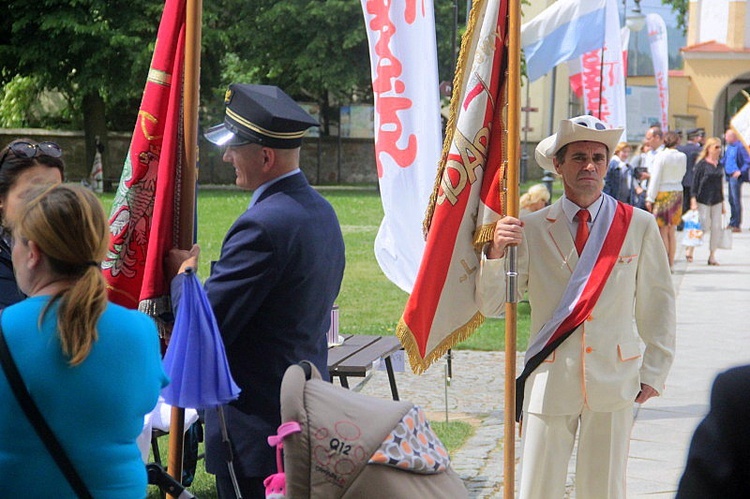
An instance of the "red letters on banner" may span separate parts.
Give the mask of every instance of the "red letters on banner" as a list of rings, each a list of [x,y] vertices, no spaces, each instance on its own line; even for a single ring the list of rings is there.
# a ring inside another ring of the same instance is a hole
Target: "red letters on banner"
[[[373,16],[369,23],[369,28],[380,35],[375,45],[375,52],[378,58],[376,73],[373,78],[373,91],[375,95],[377,123],[375,144],[378,176],[382,178],[383,172],[381,153],[390,156],[399,167],[408,167],[413,164],[417,155],[417,137],[413,134],[408,135],[406,148],[398,144],[404,140],[404,128],[398,113],[403,110],[409,110],[413,105],[412,100],[405,96],[406,86],[402,78],[402,63],[391,49],[391,40],[396,32],[396,27],[390,17],[393,13],[390,8],[391,2],[384,0],[367,0],[366,11]],[[408,24],[414,23],[417,13],[417,0],[407,0],[404,18]],[[424,4],[421,9],[424,15]]]

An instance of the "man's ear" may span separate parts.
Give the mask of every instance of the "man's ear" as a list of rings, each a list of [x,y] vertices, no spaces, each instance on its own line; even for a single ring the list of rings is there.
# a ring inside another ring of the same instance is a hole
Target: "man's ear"
[[[276,152],[274,149],[267,147],[263,147],[262,152],[264,156],[264,165],[263,167],[264,171],[270,171],[276,163]]]

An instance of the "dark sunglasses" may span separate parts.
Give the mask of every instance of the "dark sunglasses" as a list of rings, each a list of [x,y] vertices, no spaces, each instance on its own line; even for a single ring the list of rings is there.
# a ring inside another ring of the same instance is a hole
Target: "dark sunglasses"
[[[0,168],[1,168],[10,152],[13,152],[16,157],[25,158],[33,158],[43,154],[54,158],[58,158],[62,156],[62,148],[56,143],[47,141],[36,144],[24,141],[19,141],[10,144],[0,161]]]

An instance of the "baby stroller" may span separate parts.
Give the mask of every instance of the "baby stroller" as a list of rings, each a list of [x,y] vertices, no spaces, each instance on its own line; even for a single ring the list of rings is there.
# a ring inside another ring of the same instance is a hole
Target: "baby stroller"
[[[452,470],[446,449],[431,429],[421,409],[409,402],[384,400],[359,394],[323,381],[317,369],[307,361],[288,367],[281,385],[281,410],[282,424],[278,436],[269,438],[269,443],[282,443],[286,491],[280,491],[279,497],[340,498],[424,497],[468,498],[462,479]],[[296,429],[288,431],[291,424]]]

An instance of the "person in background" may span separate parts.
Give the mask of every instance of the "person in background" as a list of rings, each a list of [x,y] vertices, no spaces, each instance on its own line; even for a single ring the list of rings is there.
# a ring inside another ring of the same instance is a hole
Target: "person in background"
[[[630,163],[634,168],[643,167],[645,168],[645,155],[649,152],[650,148],[645,138],[639,145],[631,157]]]
[[[645,139],[641,144],[631,160],[631,164],[634,181],[631,204],[636,207],[645,210],[646,189],[650,175],[646,166],[646,158],[651,149]]]
[[[146,496],[147,474],[136,440],[143,426],[144,417],[156,404],[160,390],[168,381],[162,369],[159,340],[154,322],[146,315],[107,302],[106,285],[99,266],[106,253],[109,236],[107,218],[98,197],[82,186],[54,184],[32,187],[21,195],[22,202],[12,219],[12,257],[18,285],[29,298],[3,309],[0,323],[10,353],[18,367],[22,380],[92,496],[127,499]],[[71,488],[14,397],[5,375],[0,374],[0,468],[3,497],[75,497]]]
[[[531,309],[531,328],[524,369],[517,383],[523,419],[519,499],[564,498],[569,462],[578,436],[575,483],[576,497],[620,499],[626,498],[626,469],[634,406],[662,393],[674,356],[676,320],[674,290],[665,251],[653,216],[601,194],[610,156],[620,138],[622,129],[608,129],[604,123],[590,115],[560,121],[557,133],[540,142],[535,152],[538,165],[562,175],[565,194],[555,203],[520,220],[506,215],[496,223],[493,240],[482,251],[476,294],[480,311],[487,316],[499,316],[506,300],[506,247],[517,245],[517,287],[519,299],[527,290]],[[586,288],[587,299],[580,299]]]
[[[722,229],[722,216],[725,212],[723,190],[723,181],[725,174],[720,160],[721,152],[721,140],[717,137],[709,138],[699,154],[694,168],[693,183],[691,191],[690,209],[698,209],[701,227],[710,234],[708,265],[719,265],[715,258],[715,252],[718,247]],[[693,247],[686,247],[686,258],[690,263],[693,259]]]
[[[703,148],[705,133],[704,128],[693,128],[686,131],[687,140],[684,144],[680,143],[676,149],[684,153],[687,159],[686,168],[686,172],[682,180],[683,190],[683,213],[687,212],[690,208],[690,204],[693,179],[693,170],[699,154]],[[682,220],[676,229],[682,231]]]
[[[679,142],[679,134],[669,131],[664,136],[664,148],[658,152],[649,168],[650,178],[647,191],[646,202],[647,210],[652,212],[655,216],[664,245],[667,251],[670,269],[673,268],[677,244],[676,239],[676,227],[680,223],[682,215],[682,197],[683,193],[682,180],[685,174],[687,158],[685,154],[675,149]]]
[[[520,210],[520,215],[523,215],[537,211],[547,205],[550,199],[550,193],[548,188],[543,184],[536,184],[529,187],[528,191],[521,196],[519,200]]]
[[[709,412],[694,431],[688,454],[685,468],[679,483],[676,499],[742,499],[747,497],[750,486],[750,426],[744,423],[744,419],[750,411],[750,364],[729,369],[717,375],[712,386]]]
[[[648,128],[644,137],[644,143],[648,146],[648,150],[644,156],[644,163],[640,166],[645,166],[647,170],[650,173],[653,162],[657,154],[664,149],[664,134],[662,130],[659,126],[654,125]]]
[[[332,305],[340,290],[345,264],[344,243],[339,223],[331,205],[311,187],[299,167],[301,142],[305,131],[318,123],[279,88],[273,86],[232,84],[226,95],[226,113],[224,122],[209,129],[205,135],[209,141],[225,149],[223,159],[234,167],[239,188],[253,191],[249,207],[231,227],[223,242],[221,254],[204,286],[224,341],[230,370],[241,391],[239,399],[226,407],[227,428],[234,451],[234,460],[242,496],[247,499],[265,497],[264,479],[277,471],[275,451],[267,442],[267,436],[275,435],[280,424],[280,388],[283,375],[290,365],[309,359],[327,379],[327,332],[330,326]],[[206,470],[216,475],[217,491],[220,499],[235,498],[234,487],[226,465],[225,450],[216,411],[206,411]],[[173,302],[179,303],[179,291],[186,267],[197,268],[198,247],[189,252],[173,250],[170,255],[169,269],[180,268],[172,283]]]
[[[615,149],[614,155],[609,164],[605,179],[604,192],[605,193],[620,201],[631,204],[634,178],[633,177],[630,165],[627,163],[633,149],[625,142],[619,142]]]
[[[37,142],[30,139],[21,138],[11,142],[0,151],[0,309],[22,300],[24,296],[18,288],[15,278],[11,259],[10,234],[8,227],[8,214],[16,209],[19,202],[19,193],[24,191],[30,186],[42,183],[58,183],[63,180],[64,168],[61,148],[53,142]]]
[[[728,182],[728,197],[730,208],[730,218],[729,225],[731,228],[732,232],[740,232],[742,219],[742,204],[741,200],[742,183],[748,181],[748,173],[750,169],[750,155],[745,147],[738,138],[736,132],[730,128],[725,131],[725,152],[723,158],[723,166]]]

